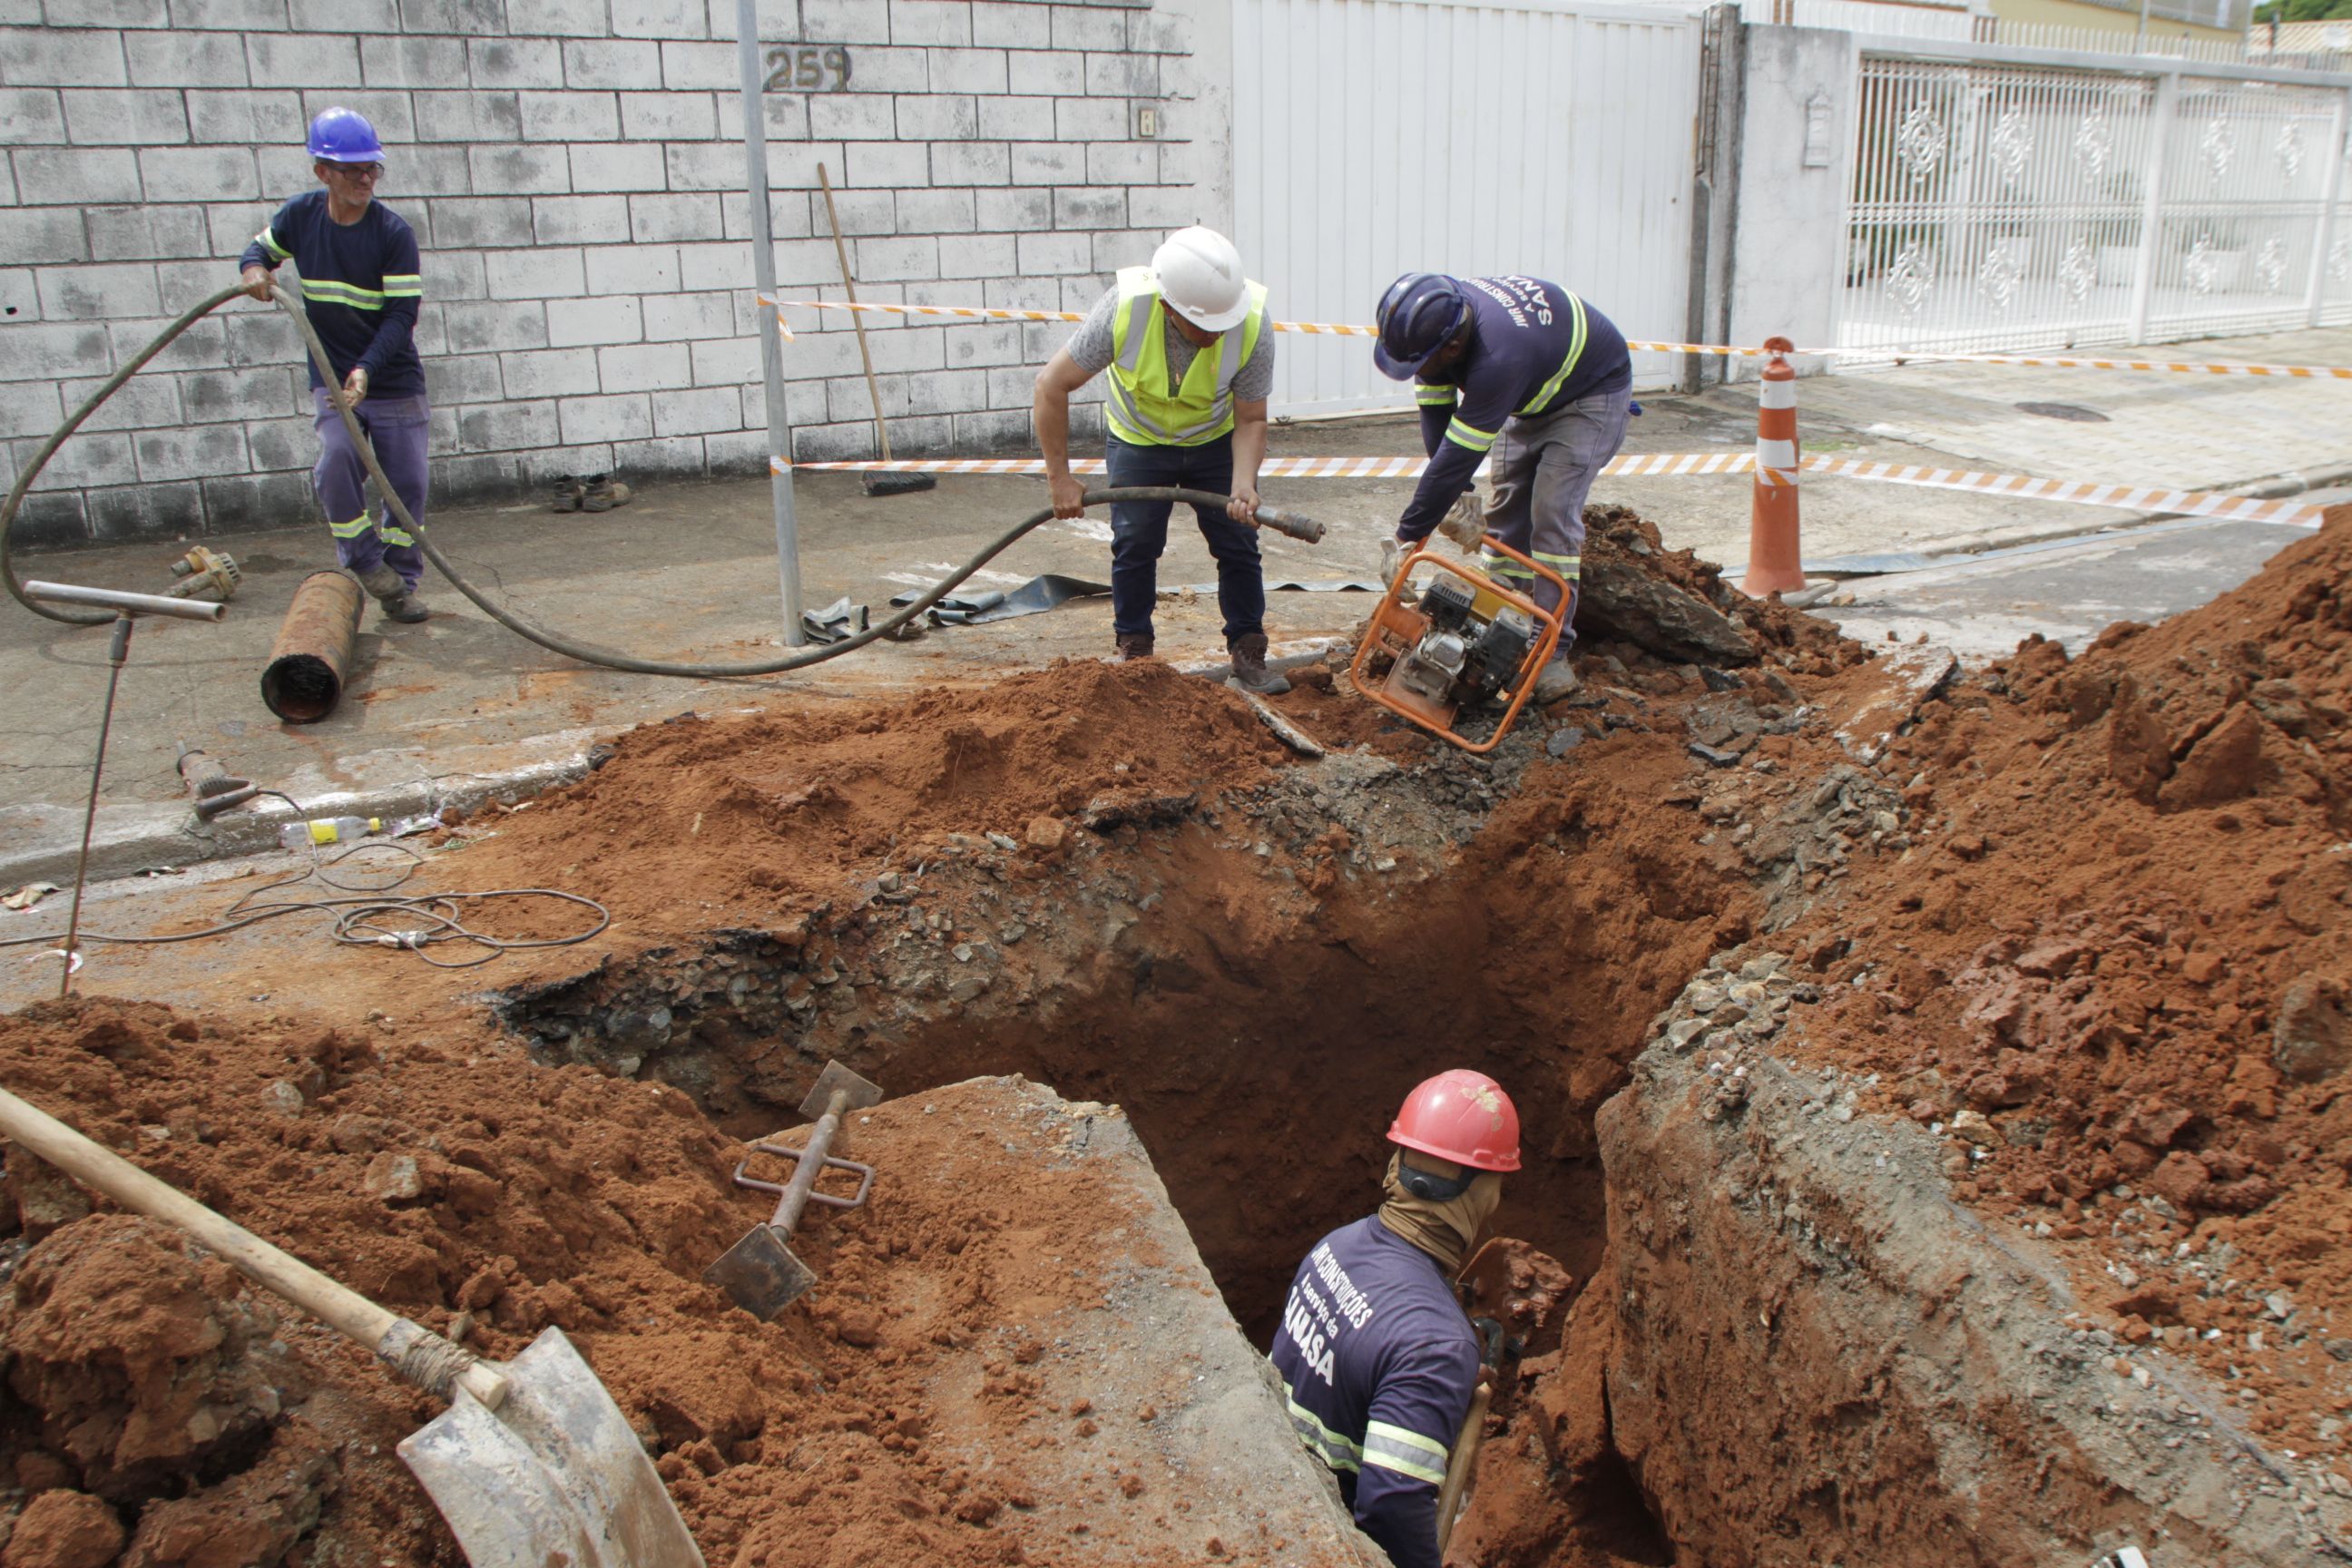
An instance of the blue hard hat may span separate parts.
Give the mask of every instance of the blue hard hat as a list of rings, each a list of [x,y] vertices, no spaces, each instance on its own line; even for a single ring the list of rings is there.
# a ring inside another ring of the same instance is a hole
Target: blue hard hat
[[[338,106],[323,110],[310,123],[307,142],[308,152],[314,160],[344,163],[380,163],[384,153],[371,121],[354,110]]]
[[[1376,312],[1378,337],[1374,351],[1375,364],[1388,378],[1410,380],[1426,361],[1446,344],[1467,320],[1472,307],[1454,279],[1443,274],[1406,273],[1395,280],[1383,294]]]

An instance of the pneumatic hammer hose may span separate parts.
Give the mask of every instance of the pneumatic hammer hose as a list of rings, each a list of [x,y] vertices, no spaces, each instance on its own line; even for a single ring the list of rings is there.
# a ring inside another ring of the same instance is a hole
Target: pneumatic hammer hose
[[[466,597],[491,619],[536,645],[584,663],[634,673],[692,679],[757,677],[793,671],[847,654],[891,634],[912,622],[1028,532],[1055,519],[1050,506],[1014,524],[961,566],[894,615],[845,639],[816,648],[771,658],[730,662],[690,662],[648,659],[571,637],[496,602],[466,579],[410,513],[384,474],[353,412],[338,398],[330,396],[384,503],[435,567]],[[63,442],[121,386],[204,315],[248,291],[239,283],[190,308],[79,405],[26,464],[0,510],[0,581],[21,605],[37,615],[67,624],[97,625],[113,618],[104,614],[73,611],[35,602],[26,595],[9,558],[15,520],[34,481]],[[1086,493],[1087,506],[1130,500],[1173,502],[1223,509],[1229,498],[1194,489],[1167,487],[1115,487]],[[298,300],[273,282],[272,296],[286,309],[327,386],[339,385],[326,352]],[[1310,542],[1320,539],[1321,524],[1271,508],[1259,509],[1258,522]]]

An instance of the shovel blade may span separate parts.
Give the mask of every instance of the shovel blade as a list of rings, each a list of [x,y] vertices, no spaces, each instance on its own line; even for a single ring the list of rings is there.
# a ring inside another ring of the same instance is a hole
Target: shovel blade
[[[459,1388],[449,1408],[401,1443],[396,1449],[433,1499],[474,1568],[705,1568],[704,1560],[633,1429],[598,1378],[560,1330],[551,1327],[504,1368],[509,1395],[494,1414]]]
[[[815,1283],[815,1274],[791,1252],[782,1231],[770,1225],[755,1226],[703,1272],[704,1280],[723,1289],[738,1306],[764,1321],[771,1321]]]

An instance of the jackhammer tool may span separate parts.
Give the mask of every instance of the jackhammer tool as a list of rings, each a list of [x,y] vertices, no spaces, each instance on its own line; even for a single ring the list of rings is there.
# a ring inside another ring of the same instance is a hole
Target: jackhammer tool
[[[750,1156],[739,1163],[732,1177],[738,1186],[781,1194],[771,1221],[754,1227],[703,1272],[703,1279],[722,1289],[739,1307],[767,1321],[815,1284],[815,1274],[792,1253],[786,1242],[810,1201],[845,1210],[864,1205],[876,1178],[872,1166],[832,1156],[829,1151],[846,1110],[877,1105],[885,1095],[877,1086],[835,1061],[829,1061],[799,1110],[817,1119],[803,1150],[769,1142],[752,1144],[752,1152],[794,1161],[794,1171],[788,1183],[779,1184],[749,1177]],[[856,1194],[845,1198],[814,1190],[824,1168],[847,1171],[860,1177]]]
[[[260,789],[248,779],[228,773],[224,765],[205,752],[180,742],[177,770],[194,803],[194,811],[199,820],[207,823],[221,813],[256,798]]]
[[[231,599],[241,580],[241,569],[231,555],[199,545],[190,550],[182,559],[172,563],[171,574],[179,580],[165,589],[167,597],[189,597],[208,588],[216,591],[223,604]]]
[[[1466,564],[1422,549],[1405,557],[1371,615],[1349,672],[1360,693],[1473,754],[1490,752],[1507,736],[1563,633],[1561,612],[1541,610],[1531,595],[1508,587]],[[1455,727],[1458,713],[1500,697],[1509,700],[1492,735],[1482,743],[1471,741]],[[1481,548],[1516,562],[1559,590],[1559,605],[1569,602],[1564,578],[1489,534]],[[1413,570],[1426,562],[1442,574],[1421,592],[1417,605],[1403,599]]]

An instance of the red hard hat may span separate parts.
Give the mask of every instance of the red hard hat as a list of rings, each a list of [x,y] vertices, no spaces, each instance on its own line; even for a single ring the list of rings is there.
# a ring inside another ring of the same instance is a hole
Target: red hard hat
[[[1410,1093],[1388,1133],[1390,1142],[1472,1168],[1504,1173],[1520,1170],[1518,1118],[1511,1100],[1494,1079],[1475,1070],[1449,1069],[1421,1083]]]

